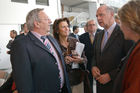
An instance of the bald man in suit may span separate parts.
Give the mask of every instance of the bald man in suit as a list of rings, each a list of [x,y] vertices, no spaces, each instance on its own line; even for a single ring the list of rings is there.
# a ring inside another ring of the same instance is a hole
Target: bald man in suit
[[[114,10],[110,7],[106,5],[103,5],[99,7],[96,13],[96,15],[99,25],[105,29],[96,34],[94,44],[94,52],[92,64],[92,73],[94,78],[95,76],[97,83],[97,93],[112,93],[113,86],[114,80],[118,73],[117,67],[118,67],[121,61],[121,59],[127,55],[127,53],[132,45],[133,43],[130,41],[126,41],[124,38],[124,36],[118,24],[117,25],[114,19]]]

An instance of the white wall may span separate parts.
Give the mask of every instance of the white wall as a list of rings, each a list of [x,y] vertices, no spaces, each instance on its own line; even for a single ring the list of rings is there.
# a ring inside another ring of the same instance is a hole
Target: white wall
[[[28,4],[24,3],[19,3],[11,2],[11,0],[0,0],[0,24],[21,24],[25,22],[25,18],[28,12],[33,9],[36,8],[43,8],[45,9],[47,14],[49,15],[52,20],[52,21],[56,18],[61,17],[60,4],[60,0],[49,0],[49,4],[51,5],[47,6],[43,5],[44,6],[38,5],[36,5],[35,1],[37,0],[28,0]],[[59,10],[60,12],[57,11]]]
[[[0,34],[1,32],[0,37],[0,69],[9,69],[11,67],[10,60],[10,55],[6,53],[8,50],[6,47],[6,46],[11,38],[10,37],[10,30],[14,30],[13,29],[17,31],[19,28],[19,26],[17,25],[0,25]]]
[[[0,0],[0,69],[9,68],[11,67],[10,61],[10,57],[6,52],[8,49],[6,47],[7,44],[10,39],[9,32],[10,34],[10,30],[14,30],[13,29],[17,31],[18,33],[21,29],[20,28],[20,24],[23,24],[25,22],[27,13],[31,10],[35,8],[44,8],[46,13],[47,13],[47,15],[51,18],[52,22],[57,18],[61,17],[61,7],[60,0],[49,0],[49,6],[41,5],[36,5],[35,1],[37,0],[28,0],[28,4],[24,3],[21,3],[11,2],[11,0]]]

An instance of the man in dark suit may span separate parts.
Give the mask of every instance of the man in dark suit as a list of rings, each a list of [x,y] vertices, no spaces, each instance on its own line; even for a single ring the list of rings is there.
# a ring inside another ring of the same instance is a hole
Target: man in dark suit
[[[27,35],[22,38],[18,39],[15,40],[12,45],[13,45],[11,51],[11,60],[13,71],[13,75],[18,92],[19,93],[71,93],[70,86],[67,75],[66,70],[64,63],[64,59],[63,59],[61,50],[57,42],[52,36],[47,33],[49,33],[51,21],[45,12],[41,9],[37,8],[29,12],[26,18],[27,28],[28,26],[29,31]]]
[[[87,65],[87,69],[88,69],[90,73],[89,74],[90,85],[93,91],[93,77],[91,73],[91,62],[93,55],[94,52],[92,51],[94,50],[93,43],[95,34],[97,29],[96,22],[93,20],[89,20],[86,24],[87,32],[83,34],[79,37],[80,42],[85,44],[85,50],[84,48],[85,54],[88,60]]]
[[[114,10],[106,5],[103,5],[99,7],[96,13],[96,15],[99,25],[105,29],[96,34],[94,44],[94,54],[92,64],[92,73],[95,78],[96,78],[97,82],[97,93],[112,93],[113,83],[115,78],[117,74],[117,68],[120,63],[121,59],[126,56],[126,55],[128,51],[132,45],[132,42],[130,41],[126,41],[124,38],[124,36],[118,24],[117,25],[114,19]]]
[[[12,44],[14,40],[17,35],[17,31],[13,30],[10,31],[10,37],[13,39],[9,40],[9,41],[7,45],[6,46],[8,49],[11,49]],[[6,52],[8,53],[6,54],[10,54],[10,50]]]
[[[69,36],[72,37],[73,37],[79,40],[79,35],[78,34],[79,30],[79,26],[73,26],[73,33],[70,33]]]

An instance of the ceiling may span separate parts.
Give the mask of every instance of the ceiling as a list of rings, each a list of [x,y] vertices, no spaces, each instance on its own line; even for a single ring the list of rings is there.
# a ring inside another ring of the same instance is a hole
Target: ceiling
[[[61,3],[66,6],[71,7],[85,8],[87,9],[88,7],[88,2],[93,2],[98,1],[99,2],[100,1],[104,3],[105,4],[112,6],[113,4],[114,7],[118,7],[118,8],[122,6],[124,4],[130,0],[61,0]]]
[[[61,3],[66,6],[71,7],[85,8],[87,9],[88,7],[88,1],[86,0],[61,0]]]

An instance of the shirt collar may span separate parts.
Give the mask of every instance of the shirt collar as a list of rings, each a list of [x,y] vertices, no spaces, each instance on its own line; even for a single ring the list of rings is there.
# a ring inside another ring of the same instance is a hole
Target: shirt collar
[[[42,42],[44,41],[41,39],[42,34],[41,36],[39,33],[32,31],[31,32],[32,34]]]
[[[97,32],[92,33],[93,36],[95,36],[95,33]],[[88,34],[91,35],[91,33]]]
[[[106,30],[110,35],[113,31],[116,25],[116,22],[114,22],[110,27],[110,28]]]

